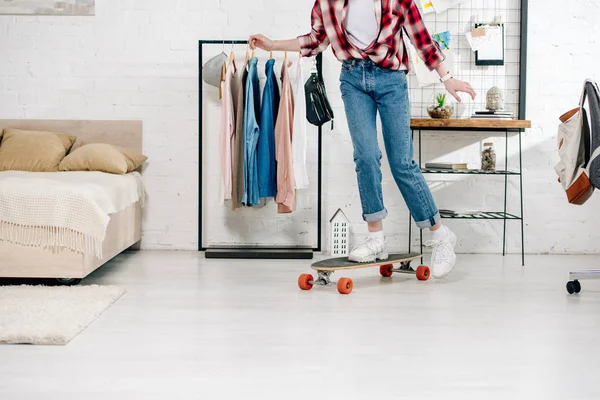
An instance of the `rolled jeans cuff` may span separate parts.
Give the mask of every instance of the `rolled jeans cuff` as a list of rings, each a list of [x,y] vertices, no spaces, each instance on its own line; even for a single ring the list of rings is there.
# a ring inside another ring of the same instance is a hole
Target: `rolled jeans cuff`
[[[427,220],[421,221],[416,221],[416,223],[417,227],[421,229],[430,228],[434,226],[440,222],[441,218],[441,217],[438,211],[435,215]]]
[[[387,209],[384,209],[380,211],[375,213],[369,214],[363,214],[363,217],[364,221],[369,222],[376,222],[384,219],[387,217],[388,213]]]

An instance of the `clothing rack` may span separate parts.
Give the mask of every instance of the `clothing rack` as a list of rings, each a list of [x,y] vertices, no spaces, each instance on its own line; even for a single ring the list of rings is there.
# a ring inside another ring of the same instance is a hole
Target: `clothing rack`
[[[322,245],[322,220],[321,216],[322,200],[322,128],[318,126],[318,140],[317,203],[317,247],[299,246],[295,247],[277,246],[204,246],[203,241],[203,203],[202,199],[203,183],[203,109],[204,105],[202,71],[203,63],[203,51],[205,45],[248,45],[248,40],[199,40],[199,213],[198,236],[198,251],[204,251],[206,258],[265,259],[312,259],[314,252],[320,252]],[[322,54],[316,56],[318,77],[322,78]]]

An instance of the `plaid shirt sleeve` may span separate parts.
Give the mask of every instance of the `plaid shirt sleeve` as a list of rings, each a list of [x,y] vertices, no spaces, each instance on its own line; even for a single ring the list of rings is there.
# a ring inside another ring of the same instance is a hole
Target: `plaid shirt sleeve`
[[[301,54],[305,57],[311,57],[326,50],[329,45],[329,40],[327,36],[323,20],[323,16],[319,0],[316,0],[311,13],[311,23],[312,29],[310,33],[299,37],[301,48]]]
[[[400,3],[404,11],[404,23],[403,27],[412,43],[415,47],[424,62],[430,70],[434,70],[445,58],[440,48],[430,35],[424,23],[419,10],[413,0],[404,0]]]

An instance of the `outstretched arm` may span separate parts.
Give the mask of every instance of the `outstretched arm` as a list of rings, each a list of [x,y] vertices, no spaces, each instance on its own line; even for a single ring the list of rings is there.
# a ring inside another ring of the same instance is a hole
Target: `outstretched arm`
[[[300,40],[297,38],[285,40],[272,40],[261,34],[258,34],[250,36],[249,41],[249,45],[252,50],[258,48],[267,51],[284,51],[297,52],[301,51]]]
[[[261,34],[252,35],[249,39],[249,44],[251,49],[259,48],[268,51],[291,51],[295,52],[300,51],[304,57],[311,57],[323,51],[328,47],[329,43],[323,22],[322,14],[319,0],[316,0],[311,13],[311,32],[293,39],[274,41]]]

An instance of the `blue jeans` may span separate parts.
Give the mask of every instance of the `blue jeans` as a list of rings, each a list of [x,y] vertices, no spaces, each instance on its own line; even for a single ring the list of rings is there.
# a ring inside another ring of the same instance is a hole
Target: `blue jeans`
[[[413,145],[410,127],[410,108],[406,72],[383,69],[377,66],[370,60],[357,60],[343,61],[340,79],[340,86],[350,132],[354,148],[354,158],[363,213],[363,219],[368,222],[374,222],[384,219],[388,213],[384,205],[382,190],[381,153],[378,143],[376,124],[376,117],[379,112],[382,125],[385,148],[393,177],[418,227],[422,229],[431,227],[439,222],[440,216],[430,190],[417,163],[413,160]]]

